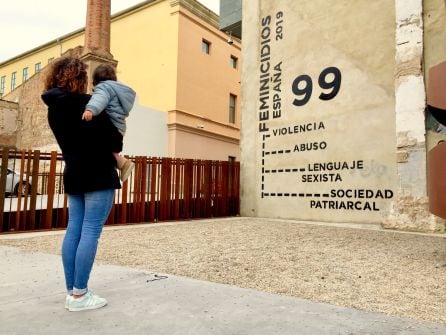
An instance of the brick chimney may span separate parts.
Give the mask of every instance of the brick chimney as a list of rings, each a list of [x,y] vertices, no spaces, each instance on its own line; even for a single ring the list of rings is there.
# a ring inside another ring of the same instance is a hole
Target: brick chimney
[[[110,52],[110,36],[111,14],[111,0],[88,0],[85,33],[85,39],[83,53],[81,57],[88,65],[89,86],[88,90],[91,91],[92,73],[97,66],[102,63],[108,63],[116,68],[118,62],[115,60]]]
[[[110,25],[111,7],[110,0],[88,0],[85,34],[85,40],[84,47],[88,50],[95,51],[106,54],[110,54]]]

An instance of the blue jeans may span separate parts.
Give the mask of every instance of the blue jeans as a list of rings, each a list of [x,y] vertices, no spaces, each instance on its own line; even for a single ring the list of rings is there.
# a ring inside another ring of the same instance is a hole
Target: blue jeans
[[[68,225],[62,247],[62,258],[68,294],[82,295],[88,291],[88,281],[95,257],[99,238],[105,223],[112,207],[114,195],[114,189],[108,189],[99,191],[85,193],[80,195],[68,195],[68,207],[69,216]]]

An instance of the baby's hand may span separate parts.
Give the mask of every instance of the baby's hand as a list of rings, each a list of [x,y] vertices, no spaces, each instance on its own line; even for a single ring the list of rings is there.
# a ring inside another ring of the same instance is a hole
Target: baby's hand
[[[82,118],[82,120],[89,121],[91,121],[93,117],[93,113],[91,111],[87,110],[83,113]]]

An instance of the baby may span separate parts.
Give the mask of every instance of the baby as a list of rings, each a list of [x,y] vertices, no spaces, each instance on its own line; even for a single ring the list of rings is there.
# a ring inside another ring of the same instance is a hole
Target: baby
[[[134,167],[134,163],[128,159],[119,154],[122,148],[123,137],[126,131],[126,120],[134,103],[136,94],[134,90],[124,84],[117,81],[117,77],[114,68],[107,64],[101,64],[95,70],[93,74],[93,94],[86,107],[86,109],[82,116],[82,120],[91,121],[93,117],[105,110],[114,126],[117,128],[120,138],[118,138],[119,143],[117,152],[113,152],[117,162],[117,166],[120,171],[120,179],[124,182],[130,175]]]

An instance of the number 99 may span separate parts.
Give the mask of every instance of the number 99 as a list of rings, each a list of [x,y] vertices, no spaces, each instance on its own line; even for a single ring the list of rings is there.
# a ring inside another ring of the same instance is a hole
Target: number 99
[[[311,96],[313,87],[312,82],[312,80],[310,76],[304,74],[299,76],[293,81],[292,88],[293,93],[297,96],[302,96],[304,97],[300,100],[296,98],[293,103],[296,106],[302,106],[306,104],[309,100]],[[299,84],[304,83],[306,84],[303,87]],[[302,88],[299,88],[300,85]]]
[[[324,89],[332,89],[332,91],[328,93],[321,93],[318,99],[325,100],[329,100],[334,98],[338,93],[340,89],[341,81],[341,77],[342,79],[341,73],[339,69],[335,67],[328,67],[322,71],[319,77],[318,82],[320,87]],[[333,80],[328,82],[326,79],[329,74],[333,74]]]
[[[340,89],[342,76],[340,70],[335,67],[328,67],[321,72],[318,79],[318,83],[321,88],[327,90],[331,89],[331,91],[327,93],[322,92],[319,96],[319,99],[324,100],[329,100],[334,98],[338,94]],[[304,74],[299,76],[293,81],[292,85],[292,89],[293,93],[297,96],[302,97],[301,99],[295,98],[293,102],[294,106],[302,106],[306,104],[311,97],[313,86],[312,80],[310,76]],[[333,75],[332,80],[328,81],[327,78],[329,75]],[[302,83],[306,83],[303,86]]]

